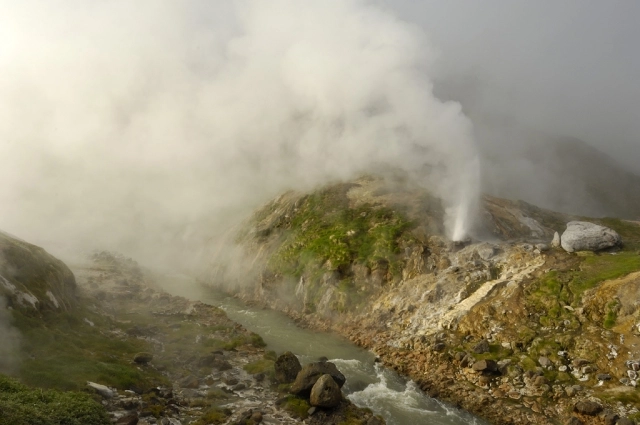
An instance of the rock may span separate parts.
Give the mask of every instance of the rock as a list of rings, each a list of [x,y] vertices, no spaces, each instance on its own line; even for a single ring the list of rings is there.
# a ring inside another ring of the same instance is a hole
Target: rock
[[[484,360],[480,360],[474,363],[472,367],[474,371],[476,371],[486,373],[495,373],[498,369],[497,363],[495,361],[488,359]]]
[[[495,256],[496,252],[496,250],[494,246],[487,243],[484,243],[479,245],[476,249],[476,251],[481,259],[486,261],[490,259]]]
[[[386,423],[380,417],[376,416],[372,416],[366,423],[366,425],[383,425]]]
[[[547,368],[550,366],[554,365],[548,357],[541,356],[538,360],[539,363],[542,367]]]
[[[597,374],[596,377],[597,380],[602,381],[608,381],[612,379],[611,375],[607,374]]]
[[[253,412],[250,418],[251,422],[252,420],[254,424],[258,424],[262,422],[263,418],[263,416],[262,412],[258,411],[254,411],[256,412]]]
[[[574,406],[574,411],[578,413],[590,416],[595,416],[603,410],[603,406],[598,403],[591,401],[579,401]]]
[[[533,382],[534,386],[539,387],[540,387],[543,385],[549,384],[548,383],[548,381],[546,377],[542,376],[537,376],[534,380]]]
[[[153,358],[153,354],[145,352],[141,352],[136,354],[133,359],[135,363],[144,364],[146,364],[150,362]]]
[[[437,343],[433,346],[433,350],[437,352],[441,352],[445,350],[446,346],[444,343],[440,342],[441,343]]]
[[[89,381],[87,383],[87,387],[93,390],[93,391],[101,396],[106,399],[110,399],[114,396],[114,392],[106,386]]]
[[[541,252],[545,252],[549,250],[549,246],[546,244],[540,243],[535,245],[537,250]]]
[[[591,363],[589,360],[581,358],[577,358],[573,360],[573,364],[574,368],[579,368],[588,364]]]
[[[317,408],[318,407],[313,406],[309,408],[307,412],[309,416],[311,416],[316,412]]]
[[[211,367],[218,370],[219,371],[224,371],[232,369],[232,365],[227,361],[219,357],[216,357],[213,361],[211,365]]]
[[[480,354],[485,353],[490,351],[490,347],[488,342],[485,338],[473,347],[473,352],[477,354]]]
[[[632,420],[628,418],[620,418],[616,423],[616,425],[635,425],[635,422]]]
[[[560,236],[558,232],[555,232],[552,240],[550,245],[554,248],[557,248],[561,246],[561,240]]]
[[[342,394],[339,386],[329,374],[324,374],[317,379],[311,390],[310,397],[310,404],[313,406],[329,408],[337,406],[340,402],[342,398]]]
[[[569,425],[584,425],[584,422],[576,417],[571,417],[567,422],[566,424]]]
[[[190,388],[194,389],[199,387],[199,381],[197,377],[190,375],[179,380],[178,384],[183,388]]]
[[[227,377],[223,378],[223,381],[226,385],[231,386],[237,385],[239,381],[238,380],[237,378],[233,377]]]
[[[232,390],[235,391],[240,391],[246,389],[246,385],[244,383],[240,383],[232,387]]]
[[[604,424],[607,425],[615,425],[619,417],[617,414],[613,413],[606,413],[608,414],[604,415]]]
[[[289,383],[294,381],[299,373],[302,369],[301,365],[297,357],[292,352],[288,351],[277,357],[274,366],[276,380],[280,383]]]
[[[129,414],[128,414],[118,419],[116,423],[118,425],[137,425],[139,421],[138,414],[134,412]]]
[[[561,245],[564,250],[568,252],[583,251],[596,251],[612,247],[621,245],[622,241],[618,233],[611,229],[606,227],[587,222],[577,221],[567,222],[567,228],[561,237]]]
[[[337,368],[334,363],[328,362],[317,362],[308,364],[299,372],[293,384],[291,385],[290,392],[296,395],[303,396],[308,396],[312,388],[316,382],[322,375],[329,374],[338,386],[340,389],[346,381],[346,379],[342,373]]]

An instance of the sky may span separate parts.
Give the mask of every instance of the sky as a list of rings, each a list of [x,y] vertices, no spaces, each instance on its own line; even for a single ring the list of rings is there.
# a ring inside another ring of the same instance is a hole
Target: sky
[[[434,77],[437,94],[462,102],[464,112],[477,122],[485,118],[514,121],[537,131],[579,138],[613,157],[640,174],[640,51],[638,44],[640,38],[640,1],[549,0],[536,1],[504,0],[465,1],[461,0],[437,1],[379,0],[381,4],[391,9],[402,18],[423,28],[439,52],[438,75]]]

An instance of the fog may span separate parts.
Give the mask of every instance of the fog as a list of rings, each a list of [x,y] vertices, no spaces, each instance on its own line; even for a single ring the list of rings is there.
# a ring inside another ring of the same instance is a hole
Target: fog
[[[578,0],[538,1],[489,0],[481,2],[455,0],[444,2],[438,1],[380,0],[381,4],[393,9],[402,18],[421,26],[440,51],[434,76],[436,94],[442,98],[458,100],[474,124],[476,138],[484,156],[493,159],[494,167],[484,167],[484,189],[504,196],[518,197],[553,208],[585,214],[621,214],[625,208],[611,209],[588,198],[589,188],[569,170],[561,170],[563,158],[553,158],[557,153],[555,143],[566,138],[577,138],[612,158],[636,174],[640,174],[640,85],[636,83],[640,72],[640,55],[637,45],[640,35],[637,19],[640,14],[640,3],[627,1],[587,2]],[[595,164],[585,164],[593,174],[606,178],[610,171]],[[639,217],[640,211],[636,211],[625,215]],[[536,163],[546,153],[546,161]]]
[[[477,191],[477,162],[471,124],[455,102],[441,102],[433,96],[429,77],[433,51],[421,30],[361,1],[335,1],[311,3],[291,1],[241,1],[228,8],[226,3],[131,1],[91,2],[25,2],[4,4],[1,23],[3,44],[0,89],[1,188],[2,226],[9,232],[50,247],[62,243],[86,247],[99,245],[148,257],[163,255],[157,249],[173,252],[185,240],[228,227],[230,221],[285,189],[304,189],[388,167],[400,167],[443,198],[450,217],[448,225],[451,237],[463,237]]]
[[[563,173],[547,175],[527,156],[529,146],[561,136],[578,137],[637,170],[640,159],[637,144],[639,87],[632,78],[640,74],[633,44],[639,30],[632,25],[635,2],[582,6],[583,2],[541,3],[496,2],[481,6],[471,2],[347,1],[130,1],[88,2],[79,0],[0,2],[0,228],[59,253],[67,249],[110,248],[154,264],[197,261],[197,250],[263,202],[287,189],[305,189],[393,166],[405,170],[410,177],[442,197],[448,212],[448,236],[460,239],[470,228],[481,189],[569,210],[595,211],[580,188],[556,202],[548,193]]]

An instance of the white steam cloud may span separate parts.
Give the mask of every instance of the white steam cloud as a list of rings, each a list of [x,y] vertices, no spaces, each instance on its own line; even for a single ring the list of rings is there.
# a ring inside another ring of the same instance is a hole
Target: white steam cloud
[[[27,0],[18,2],[0,1],[0,182],[0,228],[36,242],[110,247],[148,259],[158,255],[158,248],[191,238],[208,226],[222,223],[286,189],[305,189],[336,179],[348,178],[389,165],[406,170],[443,198],[450,215],[447,227],[451,237],[460,240],[468,231],[478,190],[478,165],[471,126],[456,102],[441,102],[433,95],[429,72],[435,54],[421,31],[368,2],[352,0],[295,1],[289,0],[221,2],[213,1],[126,1],[90,2],[75,0],[45,2]]]

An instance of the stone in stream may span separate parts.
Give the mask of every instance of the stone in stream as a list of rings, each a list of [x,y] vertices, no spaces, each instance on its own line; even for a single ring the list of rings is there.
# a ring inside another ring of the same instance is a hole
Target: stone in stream
[[[294,381],[302,368],[298,359],[292,352],[288,351],[277,357],[274,366],[276,380],[280,383],[289,383]]]
[[[324,374],[318,378],[318,379],[311,389],[310,398],[310,404],[313,406],[329,408],[337,406],[340,402],[342,398],[342,394],[340,389],[330,374]]]
[[[334,363],[328,362],[317,362],[308,364],[298,373],[296,378],[290,389],[290,393],[300,396],[309,396],[311,390],[318,379],[323,375],[327,374],[331,376],[340,389],[346,381],[345,376],[339,371]]]

